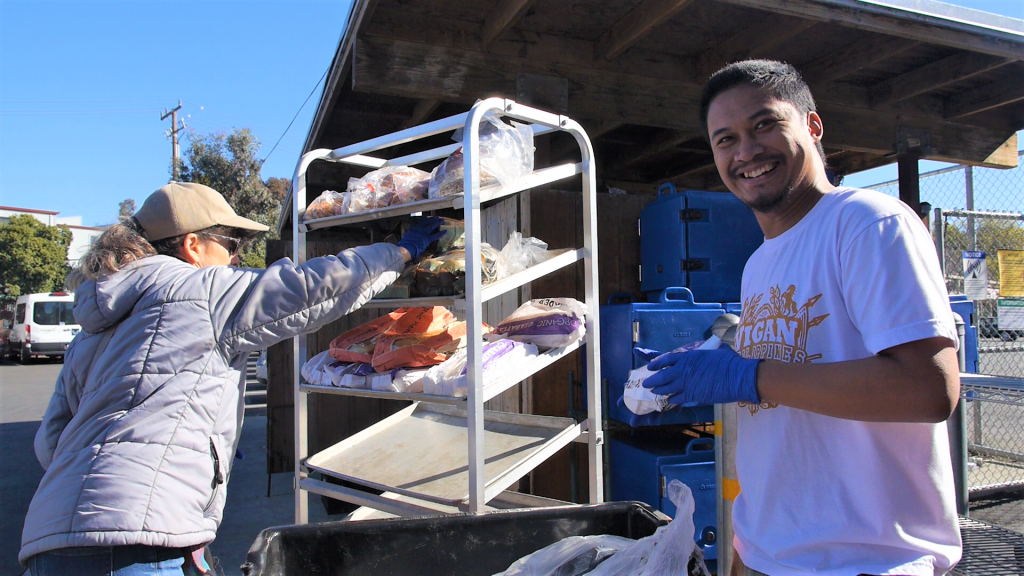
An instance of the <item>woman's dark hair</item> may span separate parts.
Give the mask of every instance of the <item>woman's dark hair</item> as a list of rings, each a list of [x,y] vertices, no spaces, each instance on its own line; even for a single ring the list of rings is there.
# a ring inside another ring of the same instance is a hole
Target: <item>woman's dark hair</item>
[[[145,239],[143,229],[136,218],[132,217],[109,227],[100,235],[81,260],[78,267],[70,277],[68,287],[74,289],[71,283],[79,284],[86,279],[94,280],[121,270],[130,263],[154,255],[165,255],[180,258],[179,251],[187,234],[150,242]],[[252,239],[253,232],[223,226],[214,226],[194,233],[206,241],[213,241],[211,234],[238,238],[242,244]]]
[[[712,101],[721,93],[741,85],[751,85],[766,90],[773,98],[792,104],[804,117],[809,112],[816,112],[816,105],[808,85],[793,66],[779,61],[758,59],[735,62],[715,72],[704,85],[700,102],[700,121],[703,137],[710,142],[708,131],[708,112]],[[816,148],[824,162],[825,154],[820,141]]]

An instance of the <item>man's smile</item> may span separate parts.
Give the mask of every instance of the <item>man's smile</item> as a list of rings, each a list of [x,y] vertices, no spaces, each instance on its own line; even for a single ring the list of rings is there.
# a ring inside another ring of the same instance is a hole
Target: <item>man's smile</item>
[[[758,178],[775,170],[780,165],[780,161],[774,161],[772,162],[765,163],[754,168],[739,172],[738,171],[738,177],[749,180]]]

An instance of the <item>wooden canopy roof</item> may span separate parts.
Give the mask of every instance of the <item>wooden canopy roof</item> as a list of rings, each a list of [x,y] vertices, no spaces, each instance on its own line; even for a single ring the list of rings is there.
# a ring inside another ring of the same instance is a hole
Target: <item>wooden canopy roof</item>
[[[698,129],[698,100],[703,81],[722,65],[746,57],[773,58],[794,64],[810,84],[825,126],[824,143],[831,167],[841,175],[894,162],[902,138],[924,140],[924,158],[995,167],[1017,165],[1016,131],[1024,128],[1024,22],[925,0],[478,0],[355,0],[349,22],[338,49],[304,149],[335,148],[466,110],[476,99],[499,95],[567,113],[586,127],[596,149],[599,183],[632,191],[649,190],[666,181],[697,189],[723,189],[709,149]],[[573,142],[553,140],[543,152],[553,162],[573,153]],[[353,169],[337,166],[332,180]]]

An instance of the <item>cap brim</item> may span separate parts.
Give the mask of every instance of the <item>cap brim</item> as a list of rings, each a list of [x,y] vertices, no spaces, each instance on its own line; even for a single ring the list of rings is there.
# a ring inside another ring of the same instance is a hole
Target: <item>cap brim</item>
[[[218,223],[218,225],[256,232],[264,232],[269,230],[269,227],[263,224],[236,215],[228,218],[223,221]]]

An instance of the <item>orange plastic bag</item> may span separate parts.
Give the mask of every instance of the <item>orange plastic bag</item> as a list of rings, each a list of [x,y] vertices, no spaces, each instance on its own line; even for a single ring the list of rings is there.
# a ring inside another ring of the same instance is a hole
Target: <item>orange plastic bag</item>
[[[420,310],[418,309],[401,308],[365,324],[361,325],[338,336],[329,344],[329,354],[334,359],[343,362],[353,362],[370,363],[376,346],[380,337],[410,310]]]
[[[454,314],[442,306],[422,307],[407,308],[402,317],[383,333],[387,336],[394,336],[404,338],[417,338],[422,339],[439,334],[456,321]]]
[[[425,338],[411,338],[399,336],[384,336],[378,340],[374,353],[372,365],[376,372],[384,372],[403,367],[425,367],[442,363],[457,351],[466,346],[468,327],[465,322],[458,322],[448,326],[439,334]],[[483,327],[485,335],[493,329],[485,324]]]

